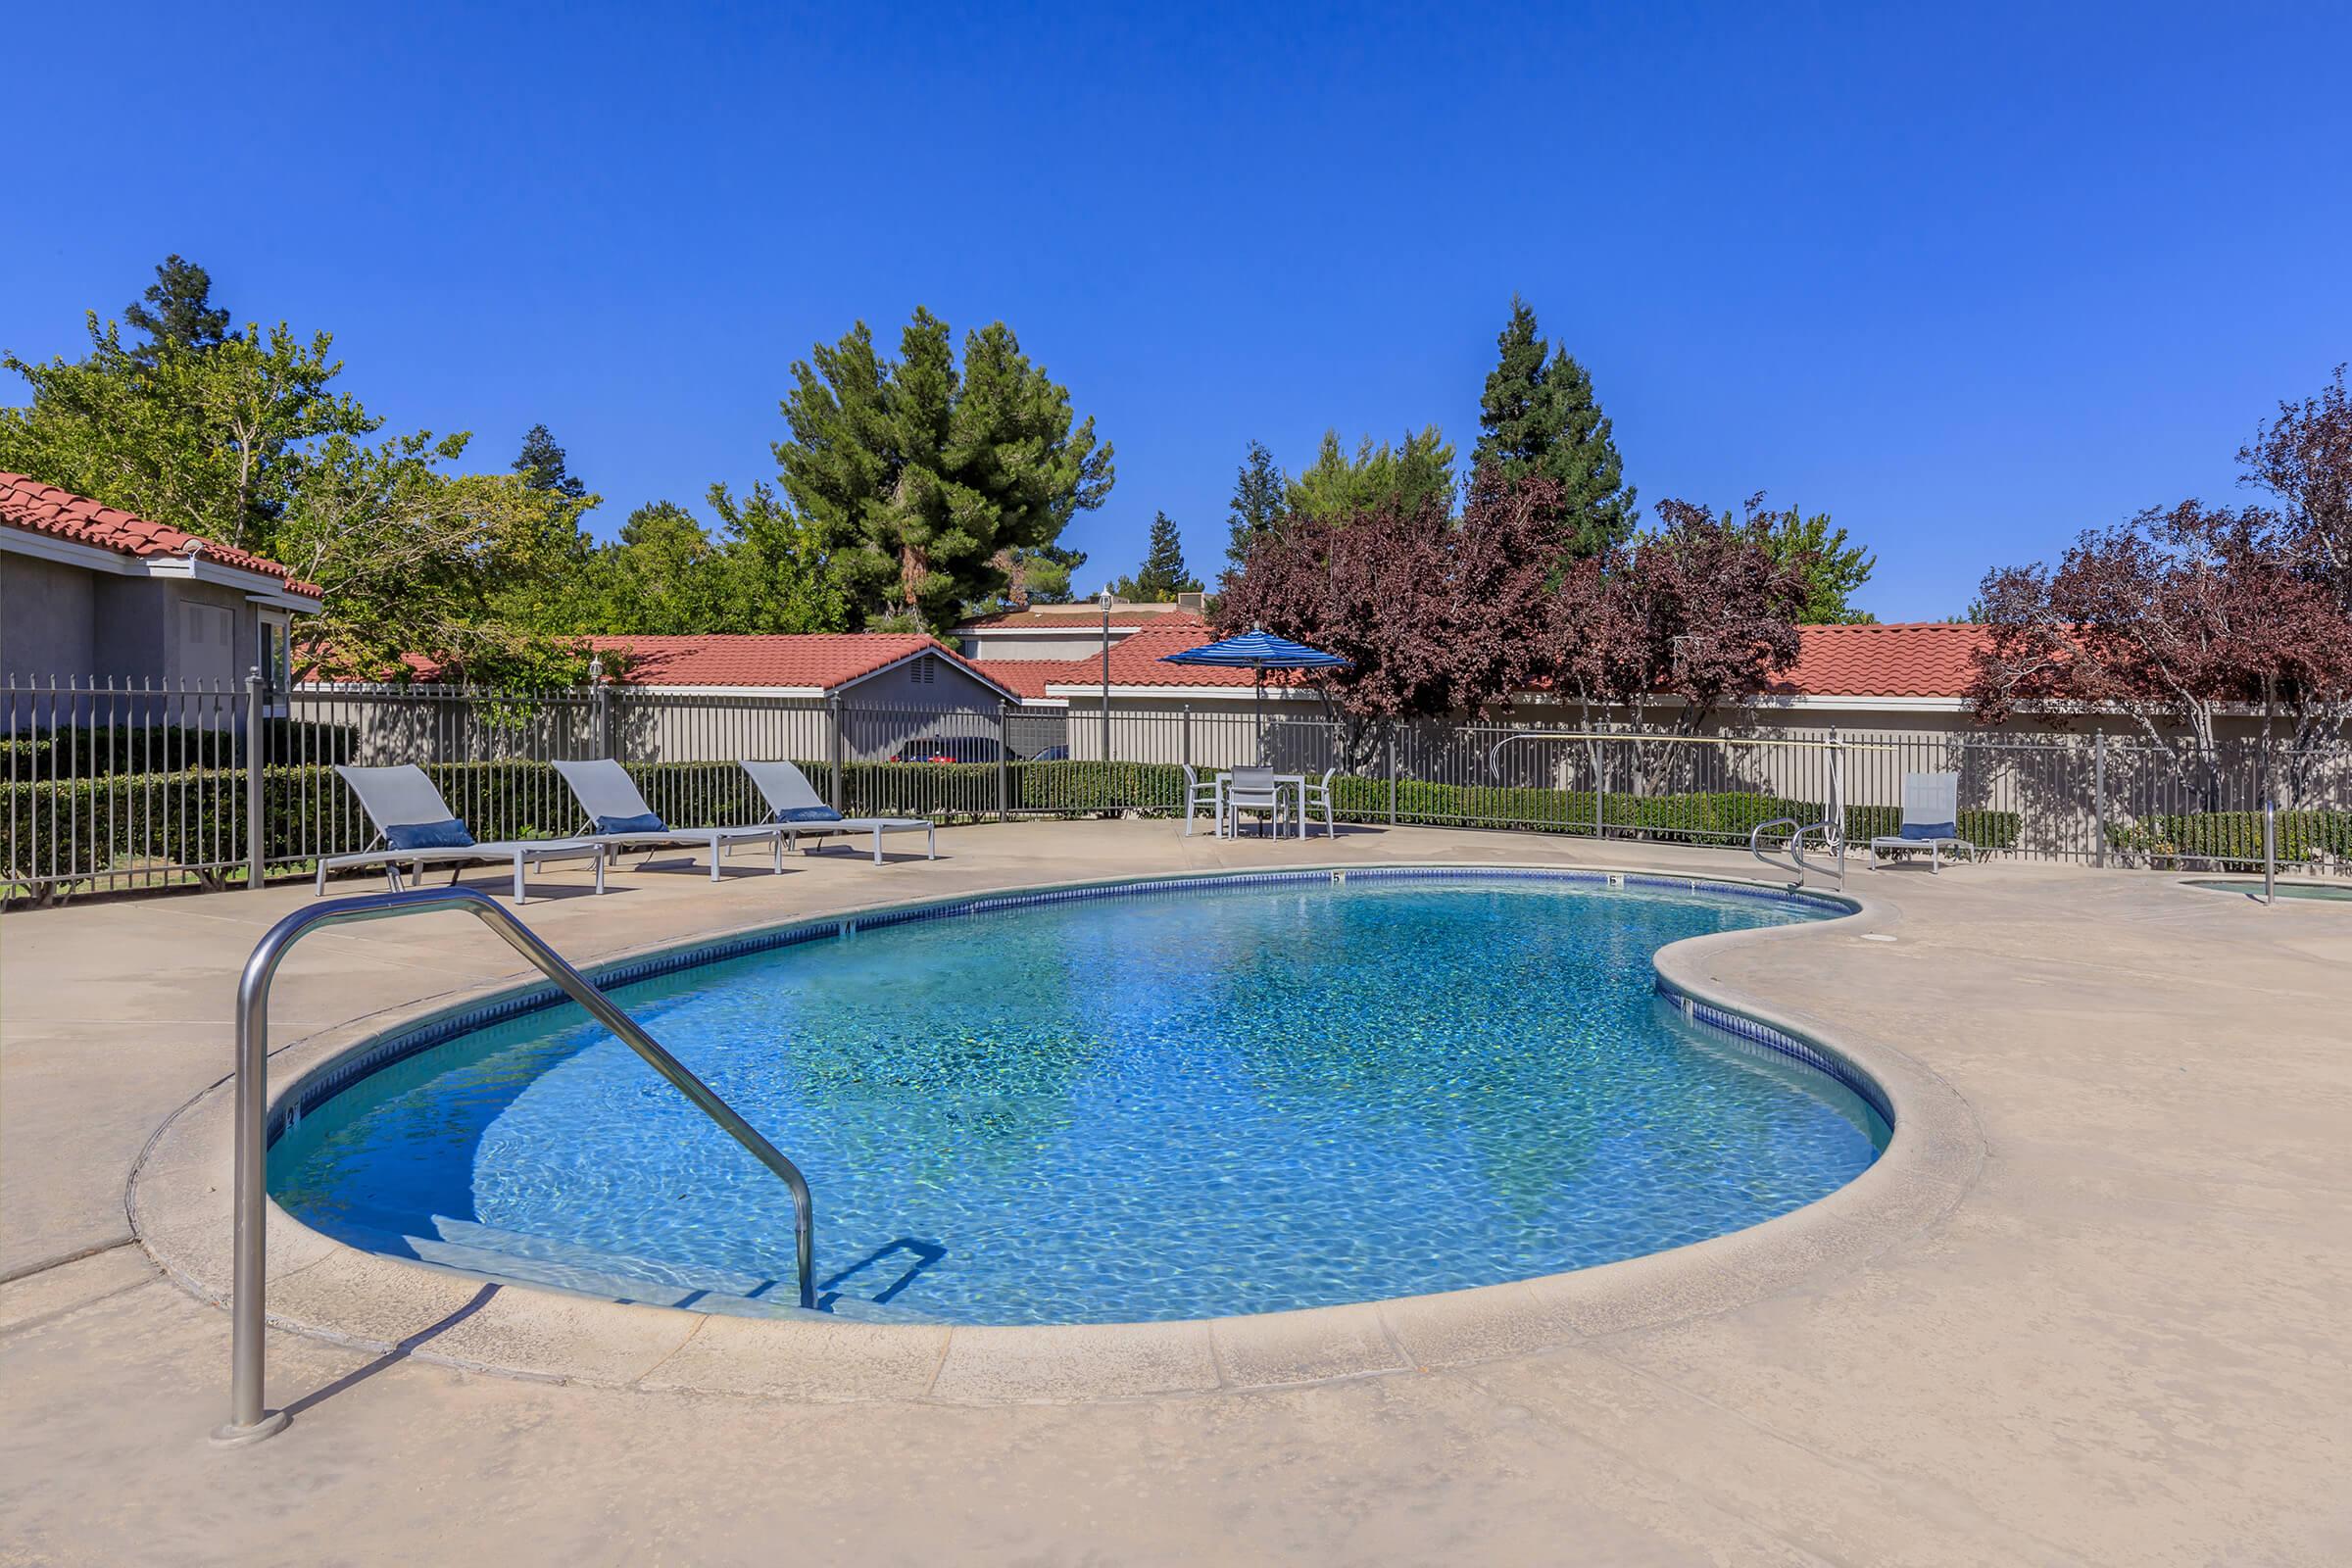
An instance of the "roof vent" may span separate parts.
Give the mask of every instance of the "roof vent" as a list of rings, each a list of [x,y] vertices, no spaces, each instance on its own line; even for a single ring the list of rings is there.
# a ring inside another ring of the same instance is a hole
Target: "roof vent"
[[[1176,604],[1180,611],[1189,611],[1197,613],[1204,612],[1205,594],[1201,592],[1180,592],[1177,596]]]

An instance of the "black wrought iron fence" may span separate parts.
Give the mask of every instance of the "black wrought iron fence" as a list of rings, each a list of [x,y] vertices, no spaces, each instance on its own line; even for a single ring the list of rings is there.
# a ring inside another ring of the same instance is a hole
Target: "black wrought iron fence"
[[[1193,777],[1262,760],[1282,772],[1331,778],[1335,817],[1345,823],[1494,828],[1672,843],[1744,845],[1752,828],[1778,817],[1830,822],[1852,844],[1897,829],[1905,774],[1958,773],[1961,834],[1988,850],[2042,860],[2181,868],[2233,867],[2260,861],[2265,800],[2277,799],[2277,852],[2284,869],[2352,876],[2352,749],[2267,756],[2251,741],[2203,750],[2093,735],[1903,731],[1675,737],[1517,722],[1370,724],[1329,716],[1267,716],[1236,701],[1091,707],[889,707],[816,698],[614,689],[510,692],[440,686],[308,685],[273,693],[253,680],[242,689],[20,682],[2,688],[8,903],[82,891],[226,885],[307,873],[320,857],[366,849],[377,835],[335,766],[417,762],[478,838],[566,837],[587,825],[552,761],[610,757],[624,762],[657,814],[677,825],[756,821],[764,808],[740,760],[789,760],[846,812],[968,821],[1180,811]]]

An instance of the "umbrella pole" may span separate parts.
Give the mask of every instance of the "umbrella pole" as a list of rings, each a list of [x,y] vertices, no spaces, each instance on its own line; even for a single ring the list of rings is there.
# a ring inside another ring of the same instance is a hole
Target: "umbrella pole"
[[[1256,721],[1256,758],[1259,765],[1268,765],[1269,760],[1267,744],[1263,704],[1263,665],[1253,666],[1253,683],[1255,687]]]

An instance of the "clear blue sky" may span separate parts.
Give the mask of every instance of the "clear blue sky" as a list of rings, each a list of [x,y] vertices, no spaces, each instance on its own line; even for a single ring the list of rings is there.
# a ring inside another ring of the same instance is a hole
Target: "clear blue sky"
[[[1168,8],[1152,15],[751,4],[668,17],[647,7],[377,8],[24,7],[9,22],[16,100],[10,236],[0,247],[0,344],[31,357],[76,351],[84,308],[117,314],[170,250],[202,262],[236,314],[334,331],[350,387],[396,427],[471,428],[480,466],[505,467],[524,428],[544,419],[605,503],[605,532],[639,503],[769,476],[788,364],[863,317],[888,341],[918,302],[961,328],[1004,318],[1117,448],[1117,489],[1066,537],[1093,556],[1080,584],[1132,567],[1155,507],[1179,520],[1193,564],[1214,575],[1234,468],[1253,435],[1296,469],[1326,426],[1389,436],[1436,420],[1468,452],[1494,337],[1516,289],[1592,371],[1643,504],[1675,494],[1728,506],[1752,490],[1832,514],[1881,554],[1863,602],[1885,618],[1934,618],[1962,609],[1987,565],[2049,554],[2081,528],[2186,495],[2229,496],[2235,449],[2281,397],[2309,395],[2352,349],[2352,11],[2336,6],[2212,8],[1597,6],[1547,13]]]

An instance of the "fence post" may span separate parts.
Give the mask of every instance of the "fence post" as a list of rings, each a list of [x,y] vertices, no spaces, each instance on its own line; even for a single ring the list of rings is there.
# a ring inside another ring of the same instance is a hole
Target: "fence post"
[[[2264,895],[2266,906],[2275,906],[2277,865],[2276,804],[2266,791],[2263,808],[2264,819],[2263,830],[2265,870],[2264,877]]]
[[[1388,822],[1393,828],[1397,822],[1398,785],[1396,727],[1394,719],[1387,723],[1386,743],[1388,783]]]
[[[1845,745],[1834,721],[1830,725],[1829,795],[1827,815],[1833,824],[1832,830],[1836,836],[1838,885],[1842,889],[1845,870],[1846,837],[1847,833],[1845,800]]]
[[[837,692],[826,699],[830,721],[831,805],[836,813],[844,810],[844,713],[841,700]]]
[[[246,683],[246,823],[248,889],[255,892],[264,888],[267,858],[264,838],[264,808],[263,780],[265,757],[263,722],[264,676],[260,667],[250,667]]]
[[[1606,754],[1605,741],[1593,747],[1594,768],[1594,836],[1597,842],[1605,840]]]
[[[1009,752],[1008,747],[1010,705],[1006,700],[1000,699],[1000,725],[997,773],[998,795],[997,816],[1000,824],[1008,820],[1009,781]]]
[[[1190,767],[1193,761],[1192,731],[1192,710],[1189,701],[1180,705],[1181,722],[1181,759],[1184,765]]]
[[[2104,868],[2107,863],[2106,779],[2107,740],[2102,729],[2094,732],[2094,771],[2092,795],[2092,806],[2094,824],[2094,866]]]

